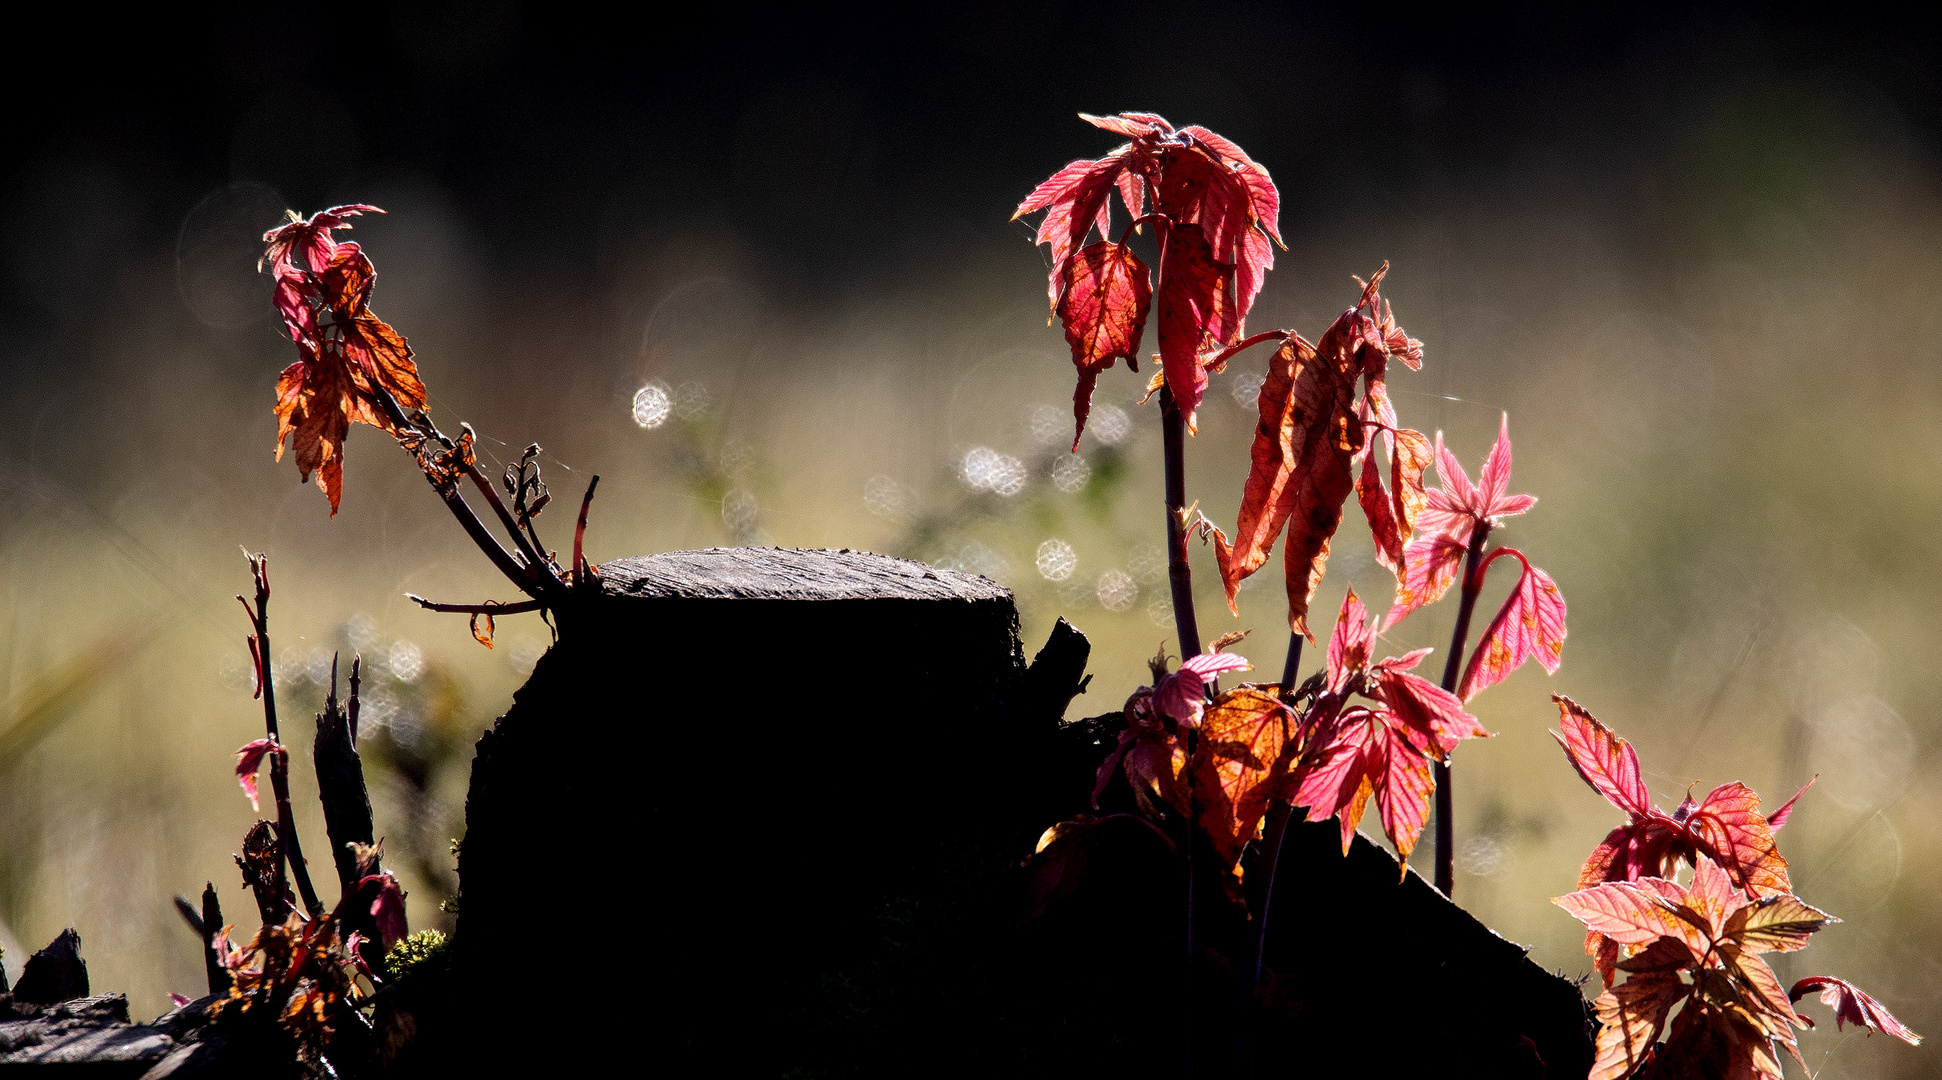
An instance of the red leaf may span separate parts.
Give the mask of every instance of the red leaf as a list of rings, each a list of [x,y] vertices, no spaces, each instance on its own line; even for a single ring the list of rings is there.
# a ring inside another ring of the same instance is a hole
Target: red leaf
[[[1385,831],[1396,848],[1401,860],[1406,862],[1427,822],[1434,785],[1430,761],[1416,748],[1385,725],[1372,741],[1372,750],[1382,757],[1382,776],[1375,795]]]
[[[1501,421],[1499,437],[1488,457],[1478,486],[1473,486],[1455,456],[1444,446],[1440,431],[1435,440],[1436,466],[1443,488],[1429,492],[1429,506],[1417,524],[1426,532],[1447,534],[1467,544],[1476,526],[1527,512],[1537,501],[1532,495],[1507,495],[1512,459],[1506,414]]]
[[[1350,849],[1357,823],[1380,775],[1378,761],[1368,752],[1378,726],[1367,709],[1353,708],[1320,723],[1313,737],[1316,745],[1302,759],[1293,778],[1292,804],[1309,808],[1311,820],[1339,819],[1344,854]]]
[[[1127,247],[1102,241],[1085,248],[1067,263],[1056,311],[1062,321],[1080,377],[1073,402],[1076,422],[1074,450],[1087,418],[1096,376],[1121,357],[1135,363],[1151,299],[1150,271]]]
[[[1159,348],[1166,383],[1191,431],[1195,426],[1195,414],[1208,378],[1200,360],[1203,353],[1231,342],[1239,334],[1240,320],[1231,295],[1234,265],[1218,259],[1199,225],[1177,224],[1168,229],[1163,244],[1158,305]]]
[[[1067,261],[1096,225],[1107,225],[1101,219],[1107,212],[1107,198],[1126,169],[1132,147],[1130,143],[1097,160],[1075,160],[1038,186],[1015,210],[1013,219],[1041,209],[1047,210],[1035,234],[1035,244],[1050,245],[1051,265],[1048,286],[1050,303],[1057,305]]]
[[[374,918],[383,946],[387,949],[409,935],[405,907],[406,896],[391,871],[364,877],[359,883],[359,888],[376,885],[376,895],[370,907],[370,913]]]
[[[1566,632],[1566,604],[1554,582],[1542,571],[1534,567],[1517,550],[1505,547],[1492,555],[1513,554],[1525,567],[1515,588],[1482,636],[1466,667],[1458,695],[1466,702],[1482,690],[1501,681],[1533,655],[1548,673],[1555,673],[1561,662],[1561,653]]]
[[[1844,1029],[1848,1022],[1871,1031],[1884,1031],[1912,1045],[1919,1045],[1923,1038],[1897,1020],[1880,1002],[1845,980],[1826,976],[1813,976],[1801,980],[1792,987],[1789,996],[1792,1001],[1798,1001],[1808,993],[1819,990],[1821,1001],[1835,1010],[1838,1030]]]
[[[1332,691],[1341,691],[1353,674],[1369,667],[1374,636],[1369,624],[1367,611],[1351,586],[1346,592],[1343,604],[1329,641],[1326,657],[1328,688]]]
[[[1279,197],[1267,171],[1249,158],[1236,144],[1198,125],[1182,128],[1178,134],[1198,145],[1166,150],[1165,168],[1159,188],[1159,201],[1174,221],[1202,225],[1217,259],[1236,265],[1237,314],[1236,327],[1257,296],[1266,272],[1274,266],[1270,235],[1278,242]]]
[[[1647,814],[1652,808],[1648,790],[1644,782],[1636,753],[1629,743],[1568,697],[1552,695],[1560,710],[1562,734],[1553,733],[1573,766],[1584,780],[1616,807],[1635,817]]]
[[[289,211],[290,222],[265,233],[262,238],[266,245],[266,252],[258,268],[265,262],[270,263],[272,274],[281,280],[289,271],[322,271],[330,261],[338,246],[331,234],[337,228],[352,228],[346,219],[366,213],[386,213],[373,205],[353,204],[334,207],[314,214],[306,220]]]
[[[1769,823],[1758,811],[1759,795],[1741,783],[1728,783],[1715,789],[1683,819],[1697,850],[1705,853],[1729,871],[1737,885],[1758,897],[1792,892],[1785,859],[1778,853]]]
[[[1371,527],[1377,562],[1398,576],[1399,584],[1406,583],[1406,549],[1417,517],[1427,505],[1428,497],[1421,476],[1430,463],[1430,441],[1417,432],[1403,429],[1384,433],[1391,460],[1389,489],[1385,489],[1374,459],[1373,444],[1365,446],[1362,469],[1356,483],[1358,500]]]
[[[265,737],[246,744],[237,751],[236,775],[243,790],[250,800],[253,811],[260,810],[258,795],[258,782],[261,765],[266,755],[275,754],[287,758],[287,751],[273,738]]]
[[[1593,930],[1625,945],[1647,945],[1663,936],[1679,937],[1702,954],[1709,945],[1696,929],[1677,916],[1657,892],[1638,882],[1607,882],[1555,898],[1553,902]]]
[[[1439,758],[1446,758],[1462,739],[1492,736],[1475,717],[1465,711],[1455,695],[1428,681],[1404,670],[1429,650],[1421,650],[1399,660],[1386,660],[1376,666],[1374,673],[1381,696],[1395,720],[1412,734],[1411,741],[1425,752]]]

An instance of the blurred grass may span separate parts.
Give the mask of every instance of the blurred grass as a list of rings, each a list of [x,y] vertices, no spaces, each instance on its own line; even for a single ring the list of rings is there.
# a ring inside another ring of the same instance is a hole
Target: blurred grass
[[[1552,691],[1571,694],[1637,744],[1658,799],[1743,779],[1775,806],[1813,773],[1823,776],[1781,837],[1802,895],[1847,920],[1778,966],[1857,980],[1920,1032],[1942,1031],[1942,948],[1933,901],[1942,877],[1942,701],[1942,528],[1942,199],[1935,162],[1874,114],[1837,98],[1746,93],[1694,106],[1693,119],[1618,178],[1537,152],[1385,202],[1288,213],[1289,244],[1252,320],[1315,335],[1354,296],[1349,276],[1392,260],[1388,291],[1401,323],[1428,344],[1425,371],[1392,377],[1403,422],[1445,436],[1473,471],[1506,409],[1517,448],[1516,486],[1542,502],[1500,534],[1556,577],[1572,608],[1564,668],[1554,679],[1526,669],[1475,703],[1496,738],[1457,754],[1459,901],[1550,968],[1587,972],[1578,925],[1551,906],[1616,815],[1576,779],[1549,738]],[[290,743],[305,746],[323,690],[309,675],[334,650],[362,649],[388,721],[370,737],[378,828],[401,858],[414,928],[443,927],[471,739],[498,714],[548,639],[536,616],[502,618],[497,650],[474,645],[461,618],[420,612],[402,597],[511,600],[398,451],[370,429],[352,434],[342,513],[272,460],[271,385],[290,353],[267,319],[211,320],[206,311],[247,311],[253,276],[197,278],[215,299],[191,304],[165,252],[130,252],[119,267],[115,317],[50,329],[77,357],[61,379],[8,405],[5,472],[16,511],[0,527],[0,699],[63,701],[10,759],[0,791],[0,944],[16,957],[76,925],[97,986],[127,989],[142,1015],[201,985],[200,957],[167,899],[214,879],[234,920],[248,911],[229,856],[251,819],[228,756],[261,729],[244,668],[240,543],[272,554],[280,700]],[[441,423],[474,422],[489,462],[538,440],[561,507],[595,470],[604,476],[587,540],[594,559],[727,542],[871,548],[991,574],[1018,592],[1028,652],[1064,614],[1094,640],[1093,683],[1072,716],[1116,709],[1172,627],[1164,606],[1157,417],[1133,406],[1145,376],[1110,371],[1095,401],[1130,415],[1125,439],[1106,445],[1098,413],[1079,450],[1091,475],[1071,492],[1056,485],[1073,378],[1058,329],[1046,327],[1040,262],[997,207],[965,248],[894,289],[812,308],[760,291],[761,270],[725,226],[619,238],[591,294],[477,260],[473,232],[426,179],[405,175],[347,192],[393,212],[356,230],[382,273],[373,306],[412,338]],[[1235,385],[1267,362],[1256,353],[1214,378],[1188,458],[1188,495],[1225,526],[1235,515],[1254,417]],[[1242,593],[1239,624],[1226,615],[1208,550],[1193,552],[1202,633],[1254,626],[1241,652],[1274,678],[1286,636],[1277,562]],[[1822,1027],[1802,1044],[1824,1076],[1927,1075],[1929,1055]],[[1391,593],[1352,508],[1315,610],[1332,614],[1349,583],[1378,607]],[[1025,480],[1014,495],[972,489],[961,474],[978,447],[1015,461]],[[1447,647],[1448,604],[1411,618],[1389,645]],[[651,431],[633,422],[633,395],[650,382],[667,389],[672,411]],[[1077,567],[1064,582],[1040,576],[1038,549],[1054,538],[1070,545]],[[300,828],[323,835],[307,768],[293,769]],[[569,542],[567,511],[539,521],[554,547]]]

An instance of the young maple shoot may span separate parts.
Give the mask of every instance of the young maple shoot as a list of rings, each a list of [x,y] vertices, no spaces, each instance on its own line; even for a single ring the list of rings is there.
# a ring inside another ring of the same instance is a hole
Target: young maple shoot
[[[514,603],[442,604],[411,596],[427,609],[470,614],[472,635],[490,649],[496,615],[561,608],[598,577],[582,553],[587,504],[583,503],[570,566],[564,568],[541,541],[533,522],[551,499],[539,474],[537,443],[502,477],[510,508],[477,467],[473,429],[463,424],[456,440],[441,433],[426,414],[427,394],[406,338],[371,312],[369,303],[377,271],[358,243],[335,239],[335,230],[352,228],[350,218],[383,211],[373,205],[353,204],[331,208],[304,218],[292,211],[289,222],[264,234],[266,249],[258,269],[267,265],[275,281],[274,303],[300,356],[282,372],[277,386],[278,461],[288,441],[303,481],[314,471],[335,515],[341,502],[344,443],[353,422],[367,424],[391,434],[413,457],[432,486],[489,561],[531,599]],[[481,521],[458,490],[461,479],[470,479],[512,541],[510,552]],[[590,501],[597,475],[586,493]]]
[[[1697,804],[1688,795],[1671,815],[1653,806],[1633,747],[1572,700],[1557,695],[1562,731],[1553,733],[1583,780],[1629,817],[1592,852],[1581,872],[1578,891],[1553,900],[1587,927],[1586,947],[1606,987],[1594,1005],[1601,1023],[1590,1080],[1616,1080],[1652,1067],[1653,1075],[1782,1077],[1777,1048],[1784,1048],[1805,1067],[1793,1029],[1814,1026],[1792,1006],[1817,989],[1842,1026],[1851,1023],[1917,1044],[1921,1040],[1879,1002],[1842,979],[1811,975],[1786,990],[1759,953],[1802,950],[1813,933],[1838,920],[1795,897],[1773,838],[1806,787],[1770,816],[1758,814],[1759,797],[1741,783],[1722,785]],[[1695,868],[1690,882],[1682,887],[1673,877],[1680,861]],[[1681,1008],[1665,1043],[1655,1046],[1675,1007]]]

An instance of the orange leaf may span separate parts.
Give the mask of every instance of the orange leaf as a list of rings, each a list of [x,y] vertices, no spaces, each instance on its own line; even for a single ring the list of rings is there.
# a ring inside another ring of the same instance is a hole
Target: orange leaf
[[[472,635],[482,644],[489,649],[493,648],[494,620],[491,612],[478,612],[471,615],[470,626]],[[482,633],[479,627],[479,619],[483,616],[485,623],[485,628]]]
[[[316,470],[318,485],[328,494],[333,517],[341,500],[343,443],[351,423],[363,423],[400,435],[378,395],[386,392],[405,413],[425,407],[427,397],[405,338],[369,311],[368,302],[376,272],[356,243],[337,243],[328,236],[332,227],[343,227],[338,208],[265,234],[277,281],[274,297],[290,337],[299,345],[300,359],[282,372],[277,387],[277,457],[280,461],[287,438],[304,481]]]
[[[1280,790],[1288,771],[1292,716],[1274,691],[1243,687],[1224,692],[1206,707],[1200,726],[1200,742],[1194,760],[1195,799],[1198,821],[1229,868],[1238,864],[1243,848],[1255,835],[1271,800]]]
[[[1634,975],[1626,983],[1606,991],[1594,1004],[1601,1026],[1596,1042],[1597,1055],[1587,1080],[1615,1080],[1628,1075],[1641,1064],[1662,1030],[1671,1007],[1689,993],[1689,988],[1674,972]]]

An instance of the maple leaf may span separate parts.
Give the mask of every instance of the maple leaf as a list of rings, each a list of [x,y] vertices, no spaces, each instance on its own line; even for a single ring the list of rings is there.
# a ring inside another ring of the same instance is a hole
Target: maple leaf
[[[1370,444],[1365,446],[1361,470],[1354,485],[1358,499],[1372,530],[1376,561],[1398,577],[1399,586],[1407,583],[1406,550],[1419,515],[1427,507],[1428,495],[1422,477],[1432,458],[1430,441],[1416,431],[1395,428],[1392,418],[1382,435],[1390,461],[1390,481],[1386,490]]]
[[[1313,639],[1307,624],[1307,609],[1322,575],[1330,540],[1341,521],[1341,506],[1353,486],[1351,463],[1363,447],[1365,428],[1355,411],[1355,384],[1362,367],[1357,324],[1373,291],[1366,288],[1361,299],[1332,324],[1316,346],[1291,333],[1273,357],[1257,401],[1260,419],[1251,448],[1251,466],[1245,484],[1232,547],[1216,543],[1216,552],[1231,611],[1238,613],[1236,599],[1240,582],[1265,564],[1274,543],[1285,527],[1289,533],[1284,550],[1292,630]]]
[[[1178,670],[1159,680],[1153,691],[1153,705],[1163,714],[1191,728],[1199,724],[1206,704],[1205,695],[1208,686],[1223,672],[1250,669],[1252,665],[1244,658],[1230,653],[1208,652],[1187,658]]]
[[[1770,822],[1758,813],[1758,795],[1739,782],[1721,785],[1696,804],[1688,797],[1669,815],[1652,804],[1635,751],[1628,742],[1567,696],[1552,695],[1560,710],[1560,732],[1553,733],[1580,777],[1628,817],[1627,823],[1611,831],[1586,860],[1578,880],[1581,890],[1601,883],[1667,877],[1679,860],[1692,864],[1706,858],[1725,868],[1737,887],[1756,899],[1792,893],[1785,860],[1777,851]],[[1613,981],[1619,951],[1612,937],[1595,930],[1588,932],[1586,946],[1607,986]]]
[[[1151,283],[1149,269],[1126,246],[1102,241],[1083,249],[1067,265],[1057,307],[1080,376],[1074,396],[1075,432],[1074,451],[1084,428],[1098,374],[1123,357],[1134,367],[1151,299]]]
[[[1051,249],[1048,295],[1057,315],[1074,275],[1070,264],[1095,228],[1103,241],[1111,241],[1111,197],[1116,191],[1133,221],[1153,220],[1161,240],[1161,346],[1169,386],[1190,429],[1205,383],[1198,356],[1208,345],[1225,345],[1238,335],[1267,270],[1273,266],[1272,242],[1278,242],[1279,197],[1266,170],[1229,141],[1198,125],[1177,130],[1154,113],[1123,113],[1115,117],[1080,116],[1090,124],[1131,139],[1099,159],[1073,161],[1038,186],[1017,206],[1013,218],[1044,210],[1033,241]],[[1081,387],[1090,386],[1085,362],[1081,362]],[[1067,321],[1068,338],[1074,335],[1072,320]]]
[[[1434,449],[1438,475],[1442,486],[1428,493],[1428,506],[1417,523],[1426,532],[1445,533],[1466,542],[1477,527],[1498,524],[1503,518],[1526,513],[1536,502],[1535,497],[1526,494],[1510,495],[1508,489],[1512,466],[1512,445],[1508,435],[1508,419],[1505,413],[1501,418],[1499,435],[1487,457],[1477,483],[1473,485],[1455,456],[1444,444],[1440,431],[1436,436]]]
[[[1238,336],[1240,325],[1239,311],[1232,298],[1234,265],[1219,259],[1199,225],[1179,224],[1169,230],[1162,250],[1158,328],[1162,373],[1190,432],[1196,429],[1195,414],[1207,386],[1207,374],[1201,362],[1202,354]]]
[[[1566,631],[1566,604],[1554,581],[1514,548],[1500,548],[1478,564],[1479,580],[1492,560],[1505,555],[1516,557],[1523,567],[1519,580],[1493,620],[1484,631],[1467,664],[1457,694],[1466,702],[1483,690],[1503,680],[1528,659],[1535,658],[1547,674],[1554,674],[1561,664],[1561,654]]]
[[[1819,990],[1820,1001],[1835,1010],[1838,1030],[1843,1030],[1849,1022],[1870,1032],[1884,1031],[1912,1045],[1919,1045],[1922,1038],[1900,1022],[1878,1001],[1847,981],[1827,976],[1812,976],[1799,980],[1789,991],[1789,1000],[1797,1002],[1808,993]]]
[[[387,949],[409,935],[405,912],[405,894],[394,875],[389,870],[360,879],[358,885],[359,891],[370,885],[376,891],[369,910],[379,932],[383,946]]]
[[[240,785],[250,801],[253,811],[260,810],[258,788],[260,769],[266,757],[273,754],[287,759],[288,751],[270,736],[246,744],[236,752],[237,760],[235,771]]]
[[[266,252],[258,264],[259,273],[266,261],[278,279],[293,271],[320,271],[328,264],[338,245],[330,233],[339,228],[352,228],[347,219],[367,213],[386,213],[378,207],[364,204],[348,204],[317,212],[308,219],[303,219],[293,211],[286,211],[290,222],[264,233]]]
[[[1412,523],[1426,534],[1424,538],[1406,545],[1395,602],[1384,622],[1392,627],[1416,609],[1438,601],[1454,582],[1465,555],[1477,531],[1495,526],[1504,518],[1525,513],[1537,502],[1534,496],[1507,494],[1513,456],[1505,414],[1501,421],[1498,439],[1487,457],[1478,483],[1473,485],[1455,455],[1445,445],[1440,431],[1435,434],[1433,455],[1440,486],[1426,492],[1426,503]]]
[[[1247,842],[1255,838],[1270,802],[1279,792],[1291,765],[1294,718],[1273,687],[1265,689],[1244,686],[1221,693],[1206,709],[1193,762],[1194,798],[1198,822],[1229,869],[1237,866]]]
[[[1406,861],[1427,821],[1433,787],[1432,758],[1444,759],[1460,739],[1489,735],[1452,695],[1408,672],[1428,654],[1427,648],[1371,664],[1373,633],[1366,609],[1351,588],[1347,593],[1327,648],[1325,694],[1311,711],[1309,750],[1293,772],[1294,805],[1309,807],[1311,819],[1339,818],[1345,854],[1367,801],[1375,799],[1386,833]],[[1342,705],[1351,691],[1379,702],[1381,708]]]
[[[1688,1001],[1681,1022],[1703,1022],[1709,1031],[1675,1030],[1661,1070],[1693,1069],[1703,1062],[1725,1061],[1733,1069],[1758,1071],[1769,1062],[1778,1077],[1776,1043],[1800,1058],[1792,1028],[1806,1026],[1760,953],[1801,948],[1809,935],[1836,920],[1788,894],[1754,899],[1717,863],[1702,854],[1697,858],[1690,888],[1663,877],[1597,884],[1553,900],[1593,932],[1612,939],[1631,953],[1617,965],[1629,974],[1625,983],[1608,987],[1595,1004],[1601,1025],[1591,1077],[1611,1079],[1628,1075],[1644,1062],[1672,1007]]]
[[[343,444],[351,423],[365,423],[396,435],[401,434],[376,395],[383,390],[406,412],[425,407],[425,392],[406,340],[368,309],[375,269],[356,243],[334,241],[330,234],[349,213],[376,209],[371,207],[340,207],[265,233],[266,255],[276,279],[275,301],[301,357],[282,372],[277,385],[277,457],[280,461],[287,440],[304,481],[315,471],[318,485],[329,496],[333,517],[341,501]]]

